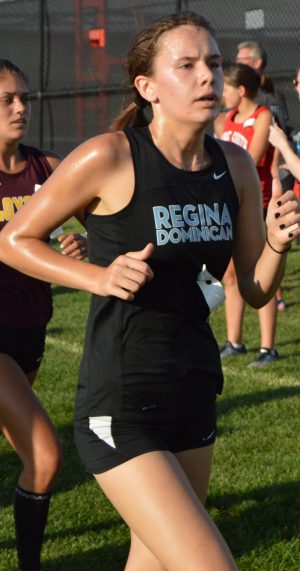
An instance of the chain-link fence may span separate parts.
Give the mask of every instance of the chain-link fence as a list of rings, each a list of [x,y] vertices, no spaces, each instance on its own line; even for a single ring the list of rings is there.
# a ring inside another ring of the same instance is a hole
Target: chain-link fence
[[[259,0],[184,0],[0,0],[0,10],[1,58],[10,59],[28,74],[33,95],[32,123],[27,138],[27,143],[55,150],[64,155],[84,140],[106,130],[110,122],[117,114],[122,103],[123,74],[122,64],[132,37],[156,18],[177,11],[187,9],[202,13],[211,23],[216,30],[221,53],[226,61],[234,60],[238,43],[247,39],[258,40],[266,49],[268,57],[267,73],[274,79],[275,84],[285,95],[289,112],[289,124],[295,133],[300,130],[300,113],[299,100],[291,82],[300,63],[299,37],[300,19],[299,0]]]

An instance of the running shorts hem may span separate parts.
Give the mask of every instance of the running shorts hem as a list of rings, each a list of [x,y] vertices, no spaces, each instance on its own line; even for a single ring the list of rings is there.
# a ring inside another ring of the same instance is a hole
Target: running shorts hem
[[[182,419],[167,421],[158,425],[129,423],[125,421],[108,416],[85,418],[75,421],[74,430],[75,440],[79,454],[87,472],[94,474],[103,473],[145,453],[156,451],[169,451],[175,454],[183,451],[195,449],[212,445],[216,438],[216,423],[215,410],[206,415],[200,415],[193,419]]]

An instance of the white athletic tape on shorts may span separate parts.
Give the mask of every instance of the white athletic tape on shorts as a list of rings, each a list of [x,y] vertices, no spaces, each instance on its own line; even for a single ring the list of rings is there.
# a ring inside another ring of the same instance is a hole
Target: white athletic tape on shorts
[[[100,416],[96,417],[89,417],[89,426],[92,431],[97,435],[100,440],[102,440],[110,446],[116,448],[111,431],[112,417],[108,416]]]

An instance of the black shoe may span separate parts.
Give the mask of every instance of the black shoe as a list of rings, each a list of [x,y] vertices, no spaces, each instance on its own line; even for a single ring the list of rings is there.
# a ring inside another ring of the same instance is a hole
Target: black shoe
[[[244,344],[240,344],[237,348],[231,342],[227,340],[224,345],[221,349],[220,351],[220,355],[221,359],[228,357],[234,356],[238,356],[247,352],[246,348]]]
[[[274,349],[261,348],[255,360],[248,365],[248,367],[254,367],[263,366],[271,364],[279,359],[279,355],[277,351]]]

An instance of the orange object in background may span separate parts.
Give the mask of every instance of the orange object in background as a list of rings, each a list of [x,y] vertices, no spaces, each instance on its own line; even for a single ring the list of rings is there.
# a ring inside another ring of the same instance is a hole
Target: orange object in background
[[[96,28],[98,29],[93,29],[89,30],[89,42],[91,47],[94,48],[104,48],[106,44],[106,30],[103,28]]]

